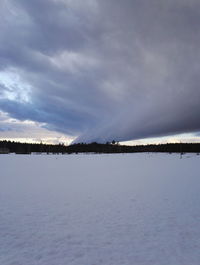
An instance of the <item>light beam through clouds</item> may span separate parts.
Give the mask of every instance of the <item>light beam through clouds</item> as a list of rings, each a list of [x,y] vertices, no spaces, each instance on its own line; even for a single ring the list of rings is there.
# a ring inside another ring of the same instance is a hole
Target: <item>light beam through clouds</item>
[[[199,63],[200,59],[200,2],[196,0],[139,0],[127,0],[123,1],[103,0],[72,1],[68,0],[3,0],[0,5],[0,111],[21,122],[29,120],[36,124],[45,124],[45,130],[62,134],[71,139],[77,137],[76,141],[87,142],[95,141],[100,142],[113,141],[125,141],[187,133],[197,134],[200,130],[200,87]],[[1,130],[6,134],[6,128],[1,122]],[[9,127],[14,131],[15,127]]]

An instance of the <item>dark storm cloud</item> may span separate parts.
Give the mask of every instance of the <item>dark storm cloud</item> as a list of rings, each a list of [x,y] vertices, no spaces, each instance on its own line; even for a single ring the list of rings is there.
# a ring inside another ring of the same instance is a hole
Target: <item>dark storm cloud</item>
[[[105,0],[88,0],[84,1],[74,0],[38,0],[30,1],[20,0],[16,1],[9,0],[0,2],[0,71],[4,73],[4,81],[0,80],[1,87],[0,94],[0,109],[21,120],[29,119],[34,121],[45,122],[48,129],[60,131],[70,135],[78,136],[77,141],[91,141],[126,140],[188,132],[196,132],[200,130],[199,114],[200,110],[199,66],[200,56],[200,3],[196,0],[150,0],[127,0],[123,1]],[[9,82],[5,80],[11,71],[21,78],[15,89],[22,91],[11,98],[5,96],[4,91],[9,90]],[[23,93],[27,93],[29,99],[23,101]],[[30,91],[26,91],[25,83],[29,85]]]

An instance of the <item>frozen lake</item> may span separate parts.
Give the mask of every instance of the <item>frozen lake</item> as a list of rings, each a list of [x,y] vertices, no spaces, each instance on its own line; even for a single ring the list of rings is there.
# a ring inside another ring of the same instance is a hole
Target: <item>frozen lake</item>
[[[121,154],[119,155],[62,155],[58,156],[48,155],[0,155],[0,265],[7,265],[142,265],[200,265],[200,156],[192,155],[185,155],[182,160],[178,155],[160,154]]]

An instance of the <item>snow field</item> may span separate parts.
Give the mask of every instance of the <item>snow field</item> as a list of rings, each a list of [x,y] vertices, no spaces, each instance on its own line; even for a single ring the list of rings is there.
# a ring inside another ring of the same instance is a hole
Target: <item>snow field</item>
[[[178,155],[160,154],[121,154],[117,155],[27,155],[0,155],[0,264],[5,265],[139,265],[199,265],[200,255],[200,169],[199,161],[200,157],[195,155],[185,156],[181,160]]]

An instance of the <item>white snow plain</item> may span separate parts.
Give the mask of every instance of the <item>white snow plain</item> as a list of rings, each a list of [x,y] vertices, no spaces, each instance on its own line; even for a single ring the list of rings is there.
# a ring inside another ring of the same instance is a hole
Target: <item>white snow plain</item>
[[[185,155],[181,160],[179,155],[159,154],[118,154],[114,155],[0,155],[0,265],[7,265],[142,265],[200,265],[200,156],[195,155]]]

